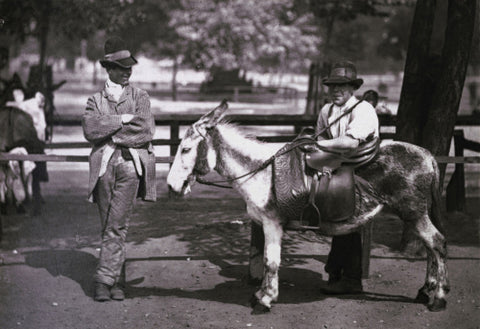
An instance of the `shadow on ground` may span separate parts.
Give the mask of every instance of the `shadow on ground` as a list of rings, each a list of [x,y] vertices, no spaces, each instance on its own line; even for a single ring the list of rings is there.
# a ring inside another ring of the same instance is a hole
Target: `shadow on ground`
[[[240,305],[250,307],[248,301],[258,287],[248,284],[245,276],[247,265],[234,265],[219,259],[212,258],[208,261],[220,267],[219,275],[227,280],[210,289],[201,289],[189,290],[181,288],[169,289],[157,287],[136,287],[143,282],[142,278],[133,278],[127,282],[126,292],[129,299],[157,296],[163,297],[170,296]],[[93,288],[92,276],[94,272],[97,261],[95,257],[89,253],[75,250],[44,250],[24,253],[26,265],[35,268],[42,268],[47,270],[51,276],[56,277],[61,276],[66,277],[78,283],[86,296],[92,298]],[[307,269],[284,267],[280,270],[280,286],[282,293],[281,304],[294,304],[320,301],[329,297],[318,293],[326,283],[323,279],[321,274]],[[416,303],[412,298],[399,295],[382,294],[366,292],[360,295],[352,295],[338,296],[339,299],[359,300],[379,302],[388,302]]]
[[[62,276],[67,277],[79,284],[86,296],[93,297],[93,283],[92,278],[96,268],[97,260],[95,256],[89,253],[75,250],[44,250],[40,251],[24,252],[25,260],[25,264],[34,268],[41,268],[45,269],[54,277]]]

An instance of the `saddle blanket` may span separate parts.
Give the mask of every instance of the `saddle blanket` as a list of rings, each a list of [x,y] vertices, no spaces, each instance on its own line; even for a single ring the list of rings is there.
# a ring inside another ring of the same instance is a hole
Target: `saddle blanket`
[[[312,179],[305,162],[305,154],[300,147],[293,147],[292,143],[286,145],[278,151],[273,163],[273,190],[278,208],[283,222],[296,221],[300,220],[305,208],[309,201],[310,187]],[[353,190],[346,193],[351,193],[352,202],[345,203],[345,195],[333,195],[327,198],[323,197],[324,202],[320,202],[317,197],[315,204],[319,209],[321,220],[333,221],[336,222],[346,220],[360,213],[362,206],[374,202],[378,204],[380,200],[369,192],[371,186],[364,186],[366,182],[363,179],[355,180]],[[288,153],[283,151],[291,149]],[[320,179],[330,179],[324,177]]]

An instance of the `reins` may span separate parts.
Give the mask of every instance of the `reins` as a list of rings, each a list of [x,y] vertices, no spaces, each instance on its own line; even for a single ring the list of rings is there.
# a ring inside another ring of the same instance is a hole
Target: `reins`
[[[196,178],[196,181],[201,184],[223,188],[232,188],[232,186],[220,185],[220,183],[231,183],[247,176],[254,175],[260,171],[263,170],[271,164],[273,163],[276,158],[289,152],[298,147],[309,144],[315,142],[316,138],[322,134],[326,131],[336,123],[343,117],[351,113],[356,106],[364,100],[360,100],[350,108],[343,113],[328,125],[318,132],[310,136],[298,136],[290,143],[289,147],[280,150],[272,156],[266,160],[257,168],[246,173],[236,177],[223,180],[215,181],[209,181],[199,177]],[[318,148],[328,152],[328,150],[324,149],[317,145]]]

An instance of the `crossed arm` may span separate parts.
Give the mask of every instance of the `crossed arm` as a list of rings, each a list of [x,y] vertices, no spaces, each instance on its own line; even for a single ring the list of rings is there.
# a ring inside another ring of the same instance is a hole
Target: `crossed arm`
[[[135,114],[105,114],[101,113],[95,101],[94,97],[89,98],[85,112],[82,119],[82,124],[85,138],[92,143],[96,145],[110,140],[117,145],[128,147],[137,148],[141,147],[152,140],[155,130],[155,124],[153,116],[150,110],[150,102],[146,93],[140,95],[138,100],[135,103]]]

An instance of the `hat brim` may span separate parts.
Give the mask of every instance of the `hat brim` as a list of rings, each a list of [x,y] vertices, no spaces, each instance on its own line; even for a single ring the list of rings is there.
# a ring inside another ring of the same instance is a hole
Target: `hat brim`
[[[336,77],[324,78],[322,81],[323,84],[327,86],[333,85],[346,84],[350,84],[354,86],[357,90],[363,83],[363,79],[350,79],[346,77],[343,77],[340,76]]]
[[[138,61],[132,56],[129,57],[117,60],[112,61],[110,60],[105,60],[107,59],[100,60],[100,65],[101,63],[102,67],[106,67],[104,66],[109,63],[111,64],[115,64],[123,68],[129,68],[138,63]]]

